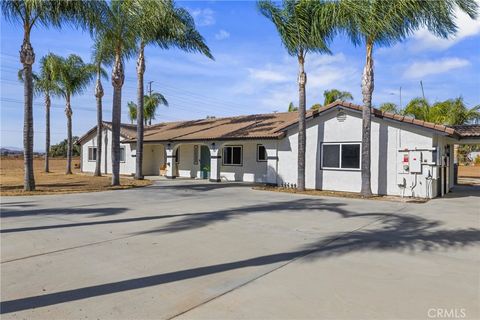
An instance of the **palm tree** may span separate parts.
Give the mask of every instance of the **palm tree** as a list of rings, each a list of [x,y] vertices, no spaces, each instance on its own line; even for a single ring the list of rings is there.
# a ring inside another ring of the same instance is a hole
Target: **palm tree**
[[[71,166],[73,142],[72,137],[72,116],[73,112],[71,106],[71,100],[72,96],[83,93],[94,77],[97,72],[97,66],[93,64],[85,64],[79,55],[71,54],[66,58],[58,57],[54,58],[57,62],[54,68],[57,75],[58,82],[66,102],[65,112],[67,119],[67,159],[66,174],[72,174]]]
[[[150,94],[144,96],[144,106],[143,110],[144,118],[144,125],[151,124],[151,120],[155,119],[155,115],[159,105],[163,105],[168,106],[168,102],[164,96],[159,93],[153,92]],[[137,120],[138,105],[131,101],[127,104],[129,111],[129,117],[132,123]]]
[[[38,95],[43,95],[45,104],[45,118],[46,126],[45,131],[46,135],[45,139],[45,161],[44,170],[47,174],[49,171],[49,163],[50,141],[50,116],[51,98],[55,96],[61,96],[62,92],[56,81],[54,72],[55,56],[51,54],[49,54],[41,58],[40,65],[40,73],[38,74],[32,73],[34,88],[34,93]],[[18,74],[19,80],[23,83],[23,70],[20,70]]]
[[[341,91],[336,89],[333,89],[329,90],[325,90],[323,96],[324,94],[324,104],[325,106],[337,100],[342,100],[346,101],[349,100],[353,100],[353,97],[351,93],[347,91]]]
[[[132,125],[137,119],[137,106],[133,101],[129,101],[127,105],[128,109],[128,114]]]
[[[97,40],[96,38],[94,46],[93,59],[96,71],[96,80],[95,93],[97,108],[97,138],[96,161],[96,165],[95,169],[94,176],[101,176],[101,166],[102,144],[102,131],[103,126],[102,113],[102,99],[104,94],[103,87],[101,82],[101,78],[108,78],[106,71],[102,68],[102,64],[106,64],[111,63],[111,58],[108,53],[106,48],[103,47],[103,43]]]
[[[203,38],[196,29],[193,18],[185,9],[175,7],[174,1],[136,1],[137,11],[143,13],[137,16],[137,20],[135,24],[139,28],[138,47],[137,70],[137,126],[136,161],[136,170],[135,179],[143,179],[142,169],[143,159],[143,155],[144,109],[153,108],[149,119],[150,123],[154,115],[154,111],[161,101],[153,97],[149,108],[144,108],[144,87],[145,57],[144,48],[150,44],[156,45],[163,49],[167,49],[173,46],[188,52],[199,52],[212,59],[213,57]]]
[[[146,125],[148,119],[149,126],[150,124],[151,126],[152,119],[155,119],[155,115],[159,105],[164,105],[168,107],[168,102],[162,94],[154,92],[150,94],[144,97],[145,101],[144,107],[145,119],[145,123]]]
[[[101,18],[101,22],[96,30],[97,36],[97,40],[106,51],[111,59],[113,65],[112,70],[111,79],[113,90],[112,113],[112,185],[120,185],[120,136],[121,112],[122,89],[125,77],[124,70],[124,61],[129,58],[135,53],[136,43],[140,29],[138,22],[138,16],[142,16],[142,12],[138,10],[135,0],[111,0]]]
[[[400,112],[397,105],[395,103],[387,102],[381,104],[379,109],[384,112],[388,112],[397,114],[400,113]]]
[[[475,18],[478,10],[478,4],[473,0],[455,0],[419,1],[401,0],[393,1],[371,0],[340,0],[336,17],[355,45],[364,44],[366,49],[366,60],[362,78],[362,93],[364,106],[362,110],[362,161],[361,165],[362,175],[361,193],[363,197],[372,197],[370,168],[371,156],[370,152],[371,142],[371,116],[372,98],[374,87],[374,67],[373,52],[374,46],[379,45],[389,46],[403,40],[421,27],[425,27],[437,36],[446,37],[456,32],[455,12],[456,8],[467,13],[470,17]]]
[[[326,19],[314,24],[315,15],[318,11],[329,17],[329,11],[333,6],[323,2],[315,3],[311,1],[305,1],[285,0],[282,6],[278,6],[269,0],[259,0],[258,5],[260,12],[274,24],[279,34],[283,44],[287,50],[288,54],[297,58],[299,70],[298,76],[299,96],[298,153],[298,177],[297,188],[301,191],[305,190],[305,159],[306,137],[306,123],[305,119],[306,107],[306,89],[305,89],[307,78],[304,67],[306,55],[310,52],[325,53],[331,53],[327,46],[327,42],[333,35],[335,25],[333,24],[331,19]]]
[[[469,109],[464,103],[463,98],[460,97],[455,99],[450,99],[439,102],[435,102],[432,106],[426,99],[420,98],[415,98],[410,101],[403,112],[404,115],[411,116],[417,119],[429,122],[438,123],[446,125],[460,125],[475,121],[480,119],[480,105]]]
[[[90,1],[86,0],[72,1],[38,1],[19,0],[15,1],[1,1],[1,10],[6,19],[13,21],[20,22],[23,27],[23,41],[20,51],[20,61],[23,66],[24,92],[24,126],[23,133],[24,155],[24,191],[35,191],[35,184],[33,162],[33,87],[32,66],[35,60],[35,55],[30,40],[31,31],[36,25],[60,27],[63,23],[68,22],[81,27],[92,27],[97,21],[98,14],[102,12],[104,7],[104,1]]]

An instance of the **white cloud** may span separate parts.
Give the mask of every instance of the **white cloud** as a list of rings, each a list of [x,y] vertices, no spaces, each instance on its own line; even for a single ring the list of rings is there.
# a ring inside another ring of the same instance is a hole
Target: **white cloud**
[[[195,9],[191,11],[191,14],[195,20],[196,24],[199,26],[208,26],[213,25],[215,24],[214,11],[208,8],[204,8],[206,9]]]
[[[426,29],[421,29],[414,34],[412,43],[410,48],[414,51],[419,51],[432,49],[439,50],[445,50],[466,38],[480,34],[480,19],[474,20],[469,17],[465,12],[457,12],[457,19],[456,19],[458,28],[457,33],[453,36],[447,39],[436,37]]]
[[[408,67],[405,71],[403,77],[411,79],[417,79],[431,75],[443,73],[470,65],[469,61],[465,59],[455,58],[445,58],[443,59],[435,60],[420,62],[415,62]]]
[[[218,33],[215,34],[215,39],[217,40],[221,40],[228,39],[230,37],[230,33],[225,30],[221,29]]]
[[[258,80],[264,82],[284,82],[288,80],[288,78],[286,74],[278,71],[272,70],[272,67],[268,67],[267,69],[260,69],[248,68],[249,76],[251,79]]]

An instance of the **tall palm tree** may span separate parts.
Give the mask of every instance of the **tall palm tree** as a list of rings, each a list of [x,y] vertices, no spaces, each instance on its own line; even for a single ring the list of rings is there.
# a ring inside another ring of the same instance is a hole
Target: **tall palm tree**
[[[49,171],[49,163],[50,141],[50,116],[51,98],[57,96],[61,96],[62,92],[55,78],[54,67],[56,62],[55,59],[56,55],[49,54],[41,58],[40,65],[40,74],[32,73],[34,88],[34,93],[37,95],[43,95],[45,104],[45,122],[46,126],[45,131],[46,134],[45,139],[45,159],[44,170],[47,174]],[[18,76],[20,81],[24,83],[23,74],[23,70],[19,70]]]
[[[371,176],[370,171],[371,155],[370,151],[371,143],[371,116],[372,98],[374,87],[374,67],[373,50],[376,45],[389,46],[403,40],[421,27],[425,27],[439,37],[447,37],[455,32],[457,28],[455,20],[455,10],[458,9],[467,13],[470,17],[475,18],[478,10],[478,4],[473,0],[448,0],[426,1],[399,0],[393,1],[370,0],[341,0],[336,14],[341,24],[355,45],[365,45],[366,51],[366,60],[362,78],[362,93],[364,106],[362,110],[362,155],[361,160],[362,180],[361,193],[364,198],[372,196],[371,187]]]
[[[324,2],[315,3],[311,1],[305,1],[285,0],[281,7],[269,0],[259,0],[258,7],[261,13],[270,20],[275,26],[283,44],[287,50],[288,54],[297,58],[299,71],[298,76],[299,103],[298,107],[299,113],[298,136],[298,174],[297,189],[301,191],[305,190],[305,160],[306,138],[306,123],[305,119],[306,107],[306,84],[307,78],[304,66],[307,53],[331,53],[326,44],[333,35],[335,27],[331,19],[326,19],[314,24],[315,15],[317,11],[329,16],[328,12],[334,7],[332,5]]]
[[[94,77],[97,72],[97,67],[93,64],[85,64],[79,55],[71,54],[67,58],[59,57],[55,58],[58,62],[55,66],[55,72],[57,75],[58,82],[63,93],[66,103],[65,113],[67,118],[67,157],[66,174],[72,174],[71,166],[73,142],[72,137],[72,117],[73,111],[71,105],[71,100],[72,96],[83,93]]]
[[[353,97],[351,93],[347,91],[341,91],[337,89],[332,89],[330,90],[325,90],[323,96],[324,94],[324,105],[327,105],[337,100],[353,100]]]
[[[120,134],[121,112],[122,89],[125,77],[124,68],[124,61],[129,58],[135,53],[136,43],[140,29],[138,23],[138,16],[143,13],[138,10],[134,0],[111,0],[108,4],[108,6],[101,18],[101,22],[96,30],[98,40],[105,49],[112,61],[113,66],[112,68],[111,81],[113,89],[112,114],[112,180],[111,185],[120,185]]]
[[[97,138],[96,161],[96,165],[95,169],[94,176],[101,176],[101,165],[102,145],[103,119],[102,112],[103,114],[102,105],[102,100],[104,93],[103,87],[101,82],[101,78],[108,78],[106,71],[102,68],[102,64],[111,64],[111,58],[106,48],[103,47],[103,43],[97,40],[96,38],[94,46],[93,59],[96,71],[96,81],[95,90],[94,94],[96,98],[97,110]]]
[[[135,24],[139,30],[138,37],[137,80],[137,126],[136,161],[136,170],[135,179],[143,179],[142,169],[143,159],[144,105],[144,84],[145,62],[145,54],[144,50],[146,46],[152,44],[164,49],[171,47],[176,47],[188,52],[199,52],[212,59],[214,58],[200,33],[196,30],[193,18],[185,9],[175,7],[174,2],[169,0],[157,1],[147,1],[139,0],[135,2],[137,12],[141,12],[143,14],[135,16],[138,18]],[[161,100],[152,100],[150,106],[156,108]],[[148,121],[154,117],[153,113]]]
[[[33,87],[32,66],[35,60],[35,56],[33,48],[30,41],[31,30],[39,24],[46,27],[52,26],[59,27],[66,22],[72,23],[76,26],[85,27],[91,27],[96,24],[97,20],[98,14],[102,12],[104,7],[104,1],[99,0],[97,1],[81,0],[77,1],[47,1],[18,0],[14,1],[1,1],[1,13],[9,20],[19,22],[23,25],[23,41],[20,51],[20,61],[23,66],[24,92],[24,126],[23,133],[24,155],[24,191],[35,191],[35,184],[33,162]]]

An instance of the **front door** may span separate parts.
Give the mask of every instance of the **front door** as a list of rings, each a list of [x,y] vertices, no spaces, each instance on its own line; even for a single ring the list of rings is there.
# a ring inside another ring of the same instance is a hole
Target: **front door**
[[[201,146],[200,159],[200,166],[201,176],[204,180],[209,178],[210,166],[210,151],[208,147],[206,146]]]

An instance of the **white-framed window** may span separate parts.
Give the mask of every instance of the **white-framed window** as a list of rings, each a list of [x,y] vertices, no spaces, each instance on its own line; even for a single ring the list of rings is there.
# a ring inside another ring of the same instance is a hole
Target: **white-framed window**
[[[124,146],[121,146],[120,149],[120,162],[125,162],[126,160],[126,150]]]
[[[241,146],[225,146],[223,149],[223,165],[241,166],[242,165],[243,157],[243,147]]]
[[[96,161],[97,149],[97,147],[88,147],[88,161]]]
[[[355,170],[359,170],[361,161],[361,143],[355,142],[344,142],[340,143],[322,143],[322,169],[334,169]]]
[[[257,147],[257,162],[263,162],[267,161],[267,156],[266,149],[264,145],[258,144]]]

